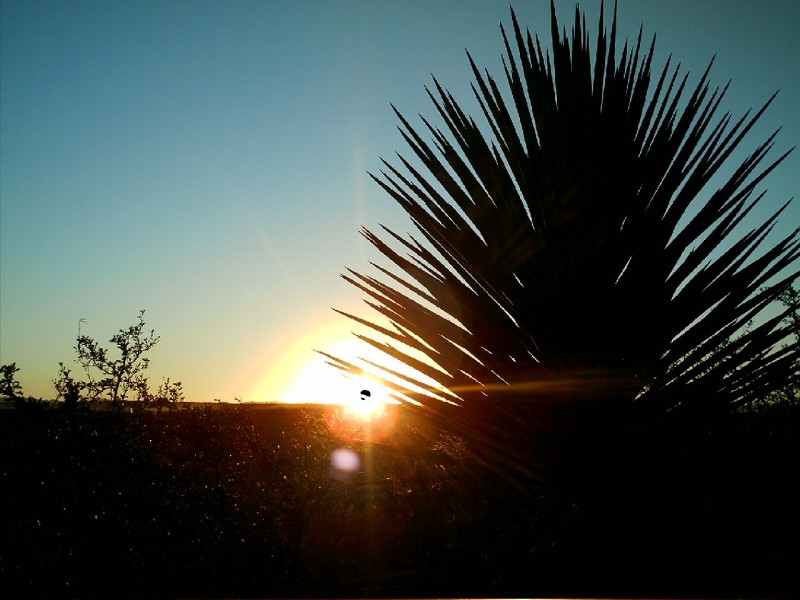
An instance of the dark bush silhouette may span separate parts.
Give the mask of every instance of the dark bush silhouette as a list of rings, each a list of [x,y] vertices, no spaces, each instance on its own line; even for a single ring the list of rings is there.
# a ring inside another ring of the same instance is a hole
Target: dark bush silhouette
[[[474,453],[457,437],[439,434],[436,427],[395,406],[395,428],[379,443],[368,441],[365,426],[345,420],[335,407],[288,407],[185,403],[170,411],[78,411],[69,419],[58,409],[0,411],[0,582],[23,597],[106,598],[336,597],[650,596],[795,597],[799,492],[793,480],[800,412],[739,413],[713,432],[683,436],[678,453],[666,432],[653,445],[666,450],[649,454],[649,470],[626,482],[611,474],[603,489],[618,491],[586,511],[572,511],[553,496],[508,489],[496,475],[474,478]],[[363,466],[344,477],[332,473],[331,452],[344,447],[358,453]],[[537,520],[519,519],[521,503]]]
[[[694,426],[743,406],[799,380],[800,348],[787,343],[793,329],[783,322],[789,309],[771,317],[765,312],[797,277],[798,231],[771,245],[765,240],[784,207],[740,237],[736,229],[765,196],[757,187],[787,154],[762,167],[775,136],[765,141],[714,191],[710,183],[772,100],[753,116],[713,118],[727,89],[709,90],[708,69],[685,99],[686,79],[667,63],[651,88],[652,43],[647,51],[640,40],[617,51],[616,15],[609,34],[600,15],[599,37],[593,53],[580,10],[570,35],[561,32],[552,6],[552,56],[544,53],[538,39],[521,30],[512,9],[513,35],[503,35],[508,96],[470,60],[476,80],[473,90],[486,118],[490,139],[436,80],[429,94],[445,127],[444,132],[423,118],[430,143],[398,112],[402,134],[422,168],[400,156],[404,172],[388,163],[375,181],[406,210],[422,238],[406,237],[385,228],[382,237],[365,228],[361,233],[392,263],[392,269],[377,267],[384,280],[350,271],[343,277],[368,295],[368,303],[390,326],[354,315],[346,315],[372,330],[363,339],[439,383],[446,391],[398,373],[395,389],[422,404],[410,407],[470,441],[491,468],[514,477],[542,478],[584,486],[586,470],[596,470],[597,449],[608,447],[619,435],[657,426],[665,419]],[[728,344],[720,346],[754,319],[757,324]],[[331,358],[342,370],[361,371],[356,365]]]
[[[413,430],[402,426],[392,440],[372,449],[362,441],[337,439],[328,424],[338,418],[336,409],[325,407],[302,409],[223,404],[186,405],[171,411],[140,411],[117,413],[100,409],[80,412],[65,420],[60,410],[4,411],[0,416],[0,471],[3,487],[0,538],[0,580],[29,597],[227,597],[361,594],[365,588],[378,592],[392,581],[410,591],[423,552],[433,572],[435,548],[458,542],[453,526],[465,518],[448,499],[457,486],[455,463]],[[344,478],[331,476],[330,452],[344,444],[370,460],[370,468]],[[423,534],[432,525],[435,536]]]
[[[0,366],[0,375],[3,379],[0,379],[0,398],[13,402],[18,401],[22,396],[22,386],[16,378],[16,373],[20,371],[15,362],[9,364]]]
[[[79,333],[75,349],[77,353],[76,361],[86,373],[87,380],[75,380],[70,370],[63,363],[59,363],[59,377],[53,382],[58,398],[63,398],[67,407],[73,407],[80,401],[91,403],[97,400],[108,400],[113,408],[118,408],[132,396],[141,401],[156,400],[163,402],[183,400],[183,395],[180,382],[170,384],[168,379],[153,396],[150,392],[145,372],[149,365],[149,358],[144,355],[159,342],[160,338],[154,334],[154,330],[145,331],[144,310],[140,310],[137,323],[113,335],[109,341],[116,348],[117,358],[110,356],[108,350],[91,337]],[[93,377],[93,370],[99,372],[99,378]]]
[[[385,227],[379,234],[365,228],[361,232],[391,264],[372,276],[350,270],[342,277],[366,294],[373,317],[342,313],[370,331],[358,337],[437,382],[437,386],[373,362],[373,375],[386,376],[409,411],[467,442],[473,454],[467,470],[476,478],[496,476],[510,484],[494,506],[513,514],[520,527],[504,530],[506,544],[495,546],[510,594],[528,595],[531,574],[554,585],[536,593],[576,595],[650,593],[748,594],[771,589],[767,581],[794,557],[783,532],[797,530],[797,516],[784,503],[783,462],[754,443],[768,430],[766,416],[754,433],[742,412],[800,384],[800,345],[794,342],[796,305],[778,306],[798,277],[798,230],[774,242],[768,236],[787,203],[740,235],[767,194],[758,187],[789,152],[768,161],[775,133],[753,150],[716,189],[711,185],[775,96],[753,115],[714,117],[727,90],[710,88],[708,67],[693,90],[670,61],[652,77],[653,44],[642,46],[642,37],[618,50],[616,15],[608,33],[601,12],[596,45],[592,49],[583,15],[577,9],[571,34],[561,30],[551,3],[552,55],[512,17],[511,36],[503,29],[507,94],[472,62],[475,95],[487,124],[481,128],[435,78],[429,94],[443,127],[421,118],[429,142],[395,109],[414,161],[401,157],[372,178],[407,212],[419,234],[405,237]],[[775,519],[763,514],[737,522],[758,485],[780,508]],[[331,364],[347,372],[361,373],[358,365],[330,355]],[[476,545],[493,547],[485,528]],[[734,492],[737,470],[747,491]],[[769,560],[755,554],[754,547],[768,547]],[[788,444],[777,419],[775,435]],[[786,447],[793,465],[798,453]]]

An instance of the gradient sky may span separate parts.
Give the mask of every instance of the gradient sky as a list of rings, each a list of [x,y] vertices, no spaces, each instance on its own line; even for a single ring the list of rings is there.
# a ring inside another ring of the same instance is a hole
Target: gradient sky
[[[16,361],[24,393],[51,399],[59,360],[72,365],[77,328],[103,342],[119,329],[134,323],[140,308],[162,341],[151,353],[150,377],[155,385],[164,377],[182,381],[190,400],[279,400],[289,382],[315,358],[311,348],[327,349],[349,338],[350,324],[330,307],[369,315],[357,292],[338,277],[346,267],[364,270],[376,254],[363,244],[357,228],[385,223],[401,232],[412,231],[402,212],[365,174],[404,149],[389,103],[410,117],[434,114],[424,89],[433,73],[478,118],[469,87],[471,76],[464,49],[499,78],[503,48],[498,23],[510,24],[508,0],[462,1],[174,1],[57,2],[1,0],[0,12],[0,365]],[[619,32],[634,39],[641,24],[647,41],[657,32],[656,70],[670,52],[696,79],[716,52],[712,83],[733,82],[722,108],[738,115],[763,103],[779,87],[782,93],[744,146],[750,150],[781,125],[774,156],[800,142],[800,2],[793,0],[619,0]],[[766,208],[775,208],[800,191],[800,152],[796,152],[768,179]],[[521,22],[549,44],[549,0],[512,1]],[[800,222],[800,203],[792,205],[777,233],[786,233]],[[599,0],[582,2],[595,41]],[[576,3],[558,0],[555,5],[561,22],[570,25]]]

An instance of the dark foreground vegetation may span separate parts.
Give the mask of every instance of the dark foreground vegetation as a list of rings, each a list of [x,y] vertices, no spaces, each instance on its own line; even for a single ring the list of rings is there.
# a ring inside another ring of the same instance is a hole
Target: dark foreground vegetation
[[[767,237],[788,203],[752,226],[744,220],[765,196],[758,187],[789,152],[763,163],[775,137],[762,141],[715,192],[714,178],[774,97],[752,116],[713,116],[727,89],[710,89],[708,70],[693,89],[670,63],[651,73],[653,46],[626,45],[617,53],[616,20],[608,32],[601,15],[595,47],[578,10],[571,37],[559,27],[552,3],[551,54],[513,19],[505,35],[507,96],[472,63],[485,126],[482,131],[436,80],[431,94],[443,131],[425,119],[421,134],[398,113],[402,134],[420,168],[400,158],[407,175],[388,164],[375,180],[410,216],[423,242],[384,229],[385,241],[365,228],[362,233],[393,266],[376,277],[350,271],[343,277],[366,295],[374,317],[347,315],[370,332],[360,338],[439,383],[432,387],[402,374],[392,390],[417,398],[367,427],[329,408],[184,403],[181,384],[167,379],[154,391],[146,377],[147,353],[159,340],[142,319],[111,337],[112,353],[78,329],[76,374],[60,363],[56,405],[23,401],[15,363],[2,367],[0,390],[17,409],[0,411],[1,590],[19,589],[23,597],[110,597],[427,596],[800,597],[800,492],[797,485],[800,423],[800,297],[797,292],[800,229],[772,243]],[[331,463],[332,452],[345,448],[358,454],[360,466],[348,472]],[[360,375],[361,367],[331,356],[333,365]]]
[[[474,466],[474,458],[458,438],[437,433],[412,420],[401,407],[368,427],[334,407],[187,403],[162,411],[140,409],[67,411],[62,406],[28,403],[0,411],[0,575],[3,589],[19,589],[22,597],[57,597],[482,596],[799,596],[796,568],[800,561],[800,493],[796,484],[800,412],[795,405],[735,414],[711,427],[685,428],[677,437],[674,427],[607,443],[606,464],[596,465],[587,481],[594,501],[578,506],[551,486],[522,490]],[[349,447],[361,456],[362,466],[353,473],[338,472],[330,463],[332,450]]]

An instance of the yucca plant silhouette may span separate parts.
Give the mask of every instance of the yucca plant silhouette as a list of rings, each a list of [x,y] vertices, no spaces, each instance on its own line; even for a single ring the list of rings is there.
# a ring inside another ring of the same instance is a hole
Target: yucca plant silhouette
[[[548,476],[568,456],[590,453],[601,436],[666,418],[693,419],[736,408],[798,379],[799,349],[785,343],[790,334],[781,314],[766,309],[797,278],[798,230],[776,243],[764,243],[784,207],[741,235],[739,226],[766,194],[757,187],[788,153],[766,162],[775,134],[756,148],[715,191],[708,186],[774,97],[753,115],[713,117],[727,89],[709,89],[709,67],[687,99],[687,77],[667,62],[651,87],[651,64],[655,40],[645,52],[640,31],[636,44],[617,49],[616,6],[610,33],[605,29],[602,9],[593,57],[584,17],[577,8],[571,36],[561,31],[551,2],[552,54],[543,52],[539,39],[523,32],[512,9],[512,36],[501,25],[508,98],[488,72],[480,72],[468,52],[475,79],[473,90],[489,127],[480,128],[437,81],[428,93],[444,125],[444,132],[422,118],[430,143],[395,108],[402,134],[422,168],[399,155],[400,169],[385,161],[385,170],[372,177],[408,214],[422,237],[400,235],[385,227],[381,236],[364,227],[362,233],[393,265],[390,269],[373,264],[383,279],[348,270],[342,277],[368,295],[367,303],[382,319],[343,313],[371,331],[360,338],[441,384],[441,388],[384,367],[395,379],[394,390],[415,400],[407,406],[471,441],[485,464],[508,475]],[[345,371],[361,372],[356,362],[329,356],[330,362]]]

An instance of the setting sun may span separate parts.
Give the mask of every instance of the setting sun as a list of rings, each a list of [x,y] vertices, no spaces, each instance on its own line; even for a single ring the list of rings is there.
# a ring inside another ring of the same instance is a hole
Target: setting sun
[[[397,378],[396,373],[433,386],[438,384],[413,368],[373,347],[354,335],[349,322],[340,319],[322,327],[317,327],[297,336],[279,361],[273,363],[256,386],[247,396],[258,402],[281,402],[293,404],[323,403],[343,406],[349,415],[373,418],[384,414],[386,405],[396,405],[405,402],[416,403],[414,386]],[[365,371],[361,374],[345,372],[331,365],[325,354],[342,359]],[[393,388],[397,383],[411,392],[403,393]],[[377,369],[372,365],[381,365],[391,372]],[[442,387],[442,396],[447,398],[447,392]]]
[[[359,388],[357,399],[350,399],[349,396],[344,404],[346,413],[354,415],[364,419],[370,419],[378,417],[385,413],[387,403],[395,402],[390,398],[388,389],[379,381],[375,379],[367,377],[359,377],[354,379],[355,388]]]
[[[325,403],[345,406],[347,413],[365,419],[375,418],[383,413],[387,403],[397,404],[399,402],[391,396],[390,390],[379,379],[365,375],[360,377],[348,375],[329,364],[324,356],[315,353],[307,364],[299,370],[282,397],[283,401],[289,403]],[[381,354],[352,337],[326,348],[326,352],[352,359],[367,356],[374,359],[380,359],[373,354]]]

